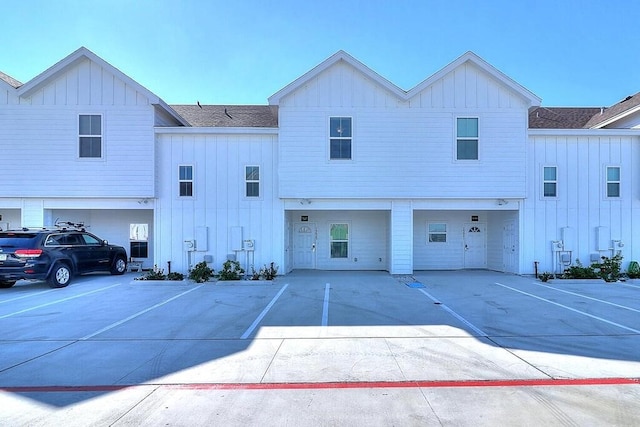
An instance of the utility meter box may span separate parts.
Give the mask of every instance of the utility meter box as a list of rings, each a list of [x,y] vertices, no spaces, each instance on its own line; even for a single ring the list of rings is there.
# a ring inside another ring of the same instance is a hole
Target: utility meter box
[[[183,244],[183,246],[184,250],[189,252],[194,251],[195,251],[195,242],[192,240],[185,240]]]
[[[245,251],[254,251],[255,249],[255,241],[253,240],[244,240],[243,243],[243,247]]]

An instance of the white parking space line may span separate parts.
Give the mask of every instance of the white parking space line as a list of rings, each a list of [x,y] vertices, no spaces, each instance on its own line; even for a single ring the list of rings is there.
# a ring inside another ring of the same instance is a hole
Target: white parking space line
[[[563,308],[568,310],[588,317],[620,328],[640,335],[640,330],[635,329],[600,317],[578,310],[573,308],[538,296],[530,293],[519,290],[497,282],[495,284],[502,287],[531,297]]]
[[[640,286],[627,283],[621,283],[622,286],[632,287],[633,288],[640,289]]]
[[[487,337],[488,335],[483,331],[461,316],[444,304],[442,303],[423,289],[417,289],[422,293],[432,300],[433,302],[437,304],[446,311],[474,331],[477,335]]]
[[[101,288],[91,291],[75,295],[70,297],[57,300],[49,302],[50,303],[43,304],[18,311],[0,316],[0,319],[8,318],[9,317],[42,308],[53,305],[71,300],[102,291],[119,286],[121,286],[121,282],[113,285]]]
[[[189,289],[186,291],[172,297],[164,301],[154,305],[144,310],[138,312],[126,318],[105,327],[89,335],[80,338],[80,341],[87,340],[107,331],[123,324],[142,315],[162,306],[183,296],[200,288],[200,286]]]
[[[328,314],[329,304],[330,284],[326,282],[325,289],[323,306],[322,319],[322,326],[325,327],[328,325]]]
[[[635,312],[640,313],[640,310],[630,307],[614,303],[596,298],[591,297],[577,293],[556,288],[546,285],[539,284],[534,282],[533,284],[542,287],[550,289],[559,292],[576,296],[586,299],[598,302],[616,307],[627,310]]]
[[[55,291],[58,291],[58,289],[50,289],[43,291],[39,292],[31,293],[17,297],[5,300],[0,301],[0,304],[6,303],[28,298],[41,295],[47,293]]]
[[[244,333],[241,337],[242,340],[247,339],[256,328],[272,307],[279,298],[283,293],[288,286],[286,283],[281,289],[255,320],[252,324]]]

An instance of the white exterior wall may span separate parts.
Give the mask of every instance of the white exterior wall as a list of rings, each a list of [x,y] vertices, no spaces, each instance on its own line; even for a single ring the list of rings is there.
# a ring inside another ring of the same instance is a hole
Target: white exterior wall
[[[640,259],[640,226],[637,220],[640,216],[640,136],[616,135],[615,131],[580,131],[575,132],[565,131],[532,132],[529,144],[529,160],[527,165],[528,185],[528,196],[524,203],[523,242],[522,248],[526,262],[523,271],[530,274],[533,270],[533,261],[540,261],[539,271],[552,271],[554,264],[550,241],[562,239],[561,231],[562,227],[570,227],[574,236],[572,260],[579,259],[583,265],[590,265],[592,252],[607,256],[613,256],[612,250],[597,251],[597,227],[607,227],[609,239],[620,239],[625,243],[622,251],[624,267],[629,261]],[[556,166],[558,175],[557,198],[544,198],[542,194],[542,171],[543,166]],[[621,174],[620,198],[606,198],[606,166],[619,166]]]
[[[88,60],[84,60],[69,69],[56,79],[52,79],[19,100],[19,104],[12,102],[0,103],[0,148],[3,160],[3,187],[0,193],[3,197],[39,198],[54,197],[154,197],[154,109],[146,97],[100,66]],[[102,159],[79,159],[78,114],[102,114]],[[38,155],[25,156],[26,152]]]
[[[274,262],[285,269],[284,246],[284,210],[277,196],[277,137],[273,131],[269,134],[252,134],[214,133],[199,129],[194,131],[177,129],[167,130],[158,127],[157,143],[158,197],[156,208],[156,262],[163,265],[168,261],[172,261],[172,270],[187,273],[189,264],[194,265],[208,256],[213,256],[212,268],[219,270],[229,254],[235,254],[245,267],[247,253],[242,252],[234,253],[230,240],[232,227],[242,227],[243,238],[255,240],[254,264],[257,271],[264,264]],[[194,173],[194,197],[179,197],[178,165],[192,165]],[[245,198],[245,166],[260,166],[260,197],[256,199]],[[197,250],[189,255],[183,248],[184,240],[194,240],[203,236],[198,227],[206,227],[207,244],[205,249],[202,242],[196,242]]]
[[[280,197],[335,198],[345,197],[392,198],[443,198],[525,197],[526,110],[524,101],[499,86],[484,73],[470,64],[449,74],[409,101],[401,101],[384,89],[377,86],[350,66],[340,63],[322,73],[302,89],[284,97],[279,106],[280,136]],[[457,117],[479,117],[479,161],[455,161],[455,126]],[[353,117],[352,160],[329,160],[329,119],[332,115]]]

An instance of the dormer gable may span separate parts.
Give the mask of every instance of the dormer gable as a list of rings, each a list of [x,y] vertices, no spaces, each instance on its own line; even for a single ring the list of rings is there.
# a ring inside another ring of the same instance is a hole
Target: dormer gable
[[[134,80],[86,48],[81,47],[34,78],[16,89],[21,103],[36,104],[95,105],[152,105],[170,117],[176,124],[186,126],[187,122],[156,95]]]
[[[628,96],[616,104],[608,108],[602,108],[599,114],[594,115],[590,121],[586,124],[585,128],[598,129],[608,128],[623,129],[640,129],[640,92],[632,96]]]
[[[306,96],[300,96],[304,101],[293,101],[294,104],[309,103],[309,99],[318,100],[322,97],[331,96],[331,92],[336,92],[334,98],[340,97],[339,101],[356,106],[367,102],[388,105],[390,100],[397,103],[419,103],[421,98],[426,94],[449,99],[453,103],[464,97],[462,89],[472,84],[480,85],[473,90],[480,92],[483,88],[485,93],[478,93],[479,98],[486,95],[492,88],[504,105],[505,100],[514,99],[525,108],[540,105],[541,99],[472,52],[467,52],[407,92],[400,88],[342,50],[336,53],[270,97],[268,102],[272,105],[279,105],[298,93],[307,92]],[[441,86],[451,86],[451,93],[435,95],[436,90],[442,92]],[[438,104],[432,100],[430,107],[443,106]],[[344,90],[347,86],[351,86],[351,91]],[[468,99],[462,102],[468,106]],[[352,90],[356,86],[361,90]]]

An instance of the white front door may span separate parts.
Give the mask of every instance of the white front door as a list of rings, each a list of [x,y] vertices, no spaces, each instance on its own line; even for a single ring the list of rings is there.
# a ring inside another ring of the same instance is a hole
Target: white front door
[[[294,223],[294,243],[293,247],[294,255],[293,267],[297,269],[315,269],[315,261],[317,231],[315,223],[303,222],[305,223]]]
[[[486,224],[480,223],[466,223],[464,231],[464,268],[486,268],[487,264],[486,257]]]
[[[507,221],[503,228],[503,271],[515,273],[517,272],[518,238],[516,231],[515,221]]]

